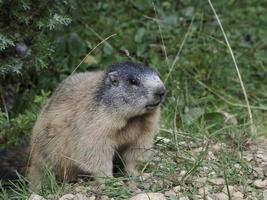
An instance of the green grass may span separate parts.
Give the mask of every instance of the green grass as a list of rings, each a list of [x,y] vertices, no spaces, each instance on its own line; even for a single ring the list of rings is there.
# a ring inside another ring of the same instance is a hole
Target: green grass
[[[6,129],[0,132],[6,140],[7,147],[17,144],[19,140],[29,133],[34,122],[36,110],[40,109],[42,104],[58,82],[70,74],[78,66],[77,71],[84,71],[99,68],[103,68],[110,63],[127,59],[126,50],[130,53],[131,58],[156,67],[160,72],[168,90],[167,96],[162,109],[161,132],[155,142],[155,155],[151,161],[140,166],[141,171],[152,173],[151,177],[143,181],[135,178],[123,177],[108,180],[108,186],[100,189],[91,181],[81,184],[90,188],[88,194],[105,194],[116,199],[127,199],[135,192],[121,180],[130,179],[145,191],[164,192],[180,184],[182,188],[182,193],[191,197],[197,192],[194,185],[196,177],[211,177],[215,175],[224,178],[227,185],[237,184],[243,187],[245,192],[248,185],[247,181],[251,175],[253,170],[242,157],[248,139],[267,134],[266,121],[267,99],[267,67],[266,52],[267,42],[266,38],[267,14],[265,4],[255,0],[237,1],[212,1],[224,29],[225,35],[222,32],[208,1],[151,1],[134,1],[85,4],[78,15],[73,15],[72,25],[52,37],[56,50],[53,60],[58,76],[52,76],[54,70],[48,69],[40,75],[38,84],[32,93],[25,92],[22,96],[23,101],[14,113],[7,119],[4,113],[0,113],[0,125]],[[0,199],[25,199],[30,194],[25,181],[22,177],[19,183],[13,183],[17,186],[11,190],[2,188]],[[45,197],[50,194],[54,194],[58,197],[63,194],[73,191],[76,185],[57,183],[51,175],[42,193]],[[226,146],[215,152],[213,146],[216,142]],[[251,131],[251,115],[257,132]],[[84,63],[80,63],[89,51],[90,53]],[[214,191],[221,191],[222,187],[213,187]],[[228,52],[231,45],[234,57]],[[240,169],[235,168],[235,164],[240,164]],[[239,77],[237,73],[237,68],[241,72]],[[197,154],[192,150],[199,148]],[[239,84],[244,83],[245,90]],[[250,105],[251,113],[248,109],[248,101]],[[35,98],[35,104],[30,103]],[[11,127],[4,127],[7,123]],[[226,37],[229,43],[224,42]],[[244,94],[248,97],[246,102]],[[213,152],[214,158],[209,154]],[[254,188],[255,192],[261,193]]]

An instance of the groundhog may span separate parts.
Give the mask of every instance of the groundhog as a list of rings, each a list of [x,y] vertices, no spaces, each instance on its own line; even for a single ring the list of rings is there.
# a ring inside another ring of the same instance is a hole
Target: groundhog
[[[164,99],[166,88],[160,79],[157,71],[141,64],[128,61],[111,65],[105,71],[78,73],[69,77],[62,82],[54,92],[40,113],[32,131],[30,146],[30,165],[28,171],[28,176],[31,188],[36,191],[40,186],[43,172],[46,168],[51,170],[60,180],[72,181],[80,174],[90,174],[97,178],[113,176],[113,160],[117,154],[122,160],[126,172],[130,175],[138,175],[137,164],[140,161],[146,161],[151,154],[151,149],[153,145],[153,138],[158,129],[160,116],[160,105]]]

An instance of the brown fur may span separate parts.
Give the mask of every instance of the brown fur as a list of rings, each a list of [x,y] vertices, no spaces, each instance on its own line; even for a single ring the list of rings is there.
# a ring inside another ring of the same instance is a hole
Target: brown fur
[[[158,107],[151,111],[140,116],[130,117],[117,115],[116,110],[111,111],[102,106],[97,107],[94,97],[95,90],[104,76],[104,71],[77,74],[66,79],[56,90],[41,112],[32,131],[31,146],[31,162],[28,174],[32,189],[39,188],[44,167],[50,169],[61,179],[66,180],[73,180],[81,173],[89,173],[97,177],[108,176],[112,176],[113,163],[112,162],[117,151],[120,155],[125,163],[125,170],[130,174],[137,175],[136,165],[138,161],[144,161],[148,159],[151,153],[150,149],[153,145],[153,141],[154,135],[157,131],[159,122],[160,108]]]

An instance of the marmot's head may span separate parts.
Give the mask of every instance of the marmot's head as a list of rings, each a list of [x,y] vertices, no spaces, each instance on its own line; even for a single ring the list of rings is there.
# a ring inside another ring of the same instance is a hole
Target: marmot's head
[[[109,108],[111,112],[115,112],[125,117],[131,117],[144,114],[145,113],[150,112],[157,108],[161,103],[163,101],[166,89],[163,83],[160,79],[157,71],[151,68],[143,66],[142,64],[130,62],[124,62],[110,65],[105,72],[105,75],[101,85],[97,93],[97,99],[99,103]]]

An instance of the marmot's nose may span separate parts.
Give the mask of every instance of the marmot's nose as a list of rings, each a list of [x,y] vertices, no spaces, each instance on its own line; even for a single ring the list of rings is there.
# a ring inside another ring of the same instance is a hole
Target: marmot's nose
[[[166,92],[166,88],[163,86],[161,86],[157,88],[155,92],[155,96],[162,98],[165,94]]]

